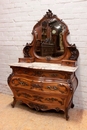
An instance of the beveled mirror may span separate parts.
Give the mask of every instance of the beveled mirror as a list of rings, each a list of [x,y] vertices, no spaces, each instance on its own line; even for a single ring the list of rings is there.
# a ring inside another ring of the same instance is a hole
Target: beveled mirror
[[[36,41],[35,47],[35,51],[36,55],[43,57],[48,56],[50,56],[54,58],[57,57],[62,56],[64,54],[64,50],[65,46],[64,45],[64,41],[63,37],[66,27],[66,25],[54,15],[55,16],[52,16],[52,12],[50,11],[48,12],[47,13],[47,17],[49,18],[45,19],[42,19],[37,25],[34,29],[34,33]]]

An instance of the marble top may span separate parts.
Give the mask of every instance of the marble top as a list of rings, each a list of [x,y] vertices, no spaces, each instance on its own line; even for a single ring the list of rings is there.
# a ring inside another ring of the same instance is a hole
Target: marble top
[[[25,63],[19,63],[21,62],[17,63],[10,64],[10,66],[22,67],[27,68],[33,68],[37,69],[50,70],[55,70],[62,71],[75,72],[77,70],[78,66],[74,67],[66,66],[59,64],[47,63],[39,62]]]

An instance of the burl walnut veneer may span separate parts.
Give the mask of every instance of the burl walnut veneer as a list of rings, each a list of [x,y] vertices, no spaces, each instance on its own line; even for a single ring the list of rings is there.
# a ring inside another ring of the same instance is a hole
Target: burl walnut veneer
[[[76,64],[77,59],[79,55],[79,53],[74,43],[74,45],[69,44],[67,40],[67,36],[69,32],[67,25],[49,10],[48,11],[44,16],[33,28],[32,35],[33,33],[33,41],[29,44],[28,42],[26,45],[23,50],[24,56],[24,58],[19,58],[19,62],[17,63],[11,64],[10,67],[12,68],[12,72],[8,78],[8,83],[13,93],[14,97],[14,99],[12,105],[14,108],[16,101],[21,101],[26,104],[31,108],[35,108],[38,112],[39,110],[44,111],[53,109],[57,111],[61,110],[65,113],[66,121],[69,118],[68,113],[69,108],[73,108],[74,107],[73,100],[73,96],[78,84],[78,81],[76,76],[75,73],[78,67]]]

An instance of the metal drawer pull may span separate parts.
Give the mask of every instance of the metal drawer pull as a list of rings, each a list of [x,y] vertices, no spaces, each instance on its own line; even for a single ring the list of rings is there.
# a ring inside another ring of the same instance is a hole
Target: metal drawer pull
[[[47,86],[47,89],[53,90],[57,90],[58,88],[55,86]]]

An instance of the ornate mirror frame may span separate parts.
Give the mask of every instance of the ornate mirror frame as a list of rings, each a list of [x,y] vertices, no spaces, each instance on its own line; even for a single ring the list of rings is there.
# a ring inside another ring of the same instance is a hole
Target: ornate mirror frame
[[[75,66],[75,64],[79,55],[79,52],[75,45],[76,44],[69,44],[69,42],[67,40],[67,35],[69,35],[69,31],[67,25],[55,15],[53,14],[51,10],[48,10],[44,16],[33,28],[32,34],[33,36],[33,41],[31,43],[27,43],[23,50],[24,56],[24,58],[19,58],[19,62],[41,62],[58,63],[63,65],[74,66]],[[54,36],[54,34],[55,34],[57,30],[53,29],[52,25],[54,25],[58,30],[61,26],[62,29],[60,37],[60,44],[62,41],[62,45],[64,49],[64,52],[59,56],[53,57],[52,54],[53,48],[53,44],[51,44],[51,43],[48,37],[49,37],[50,33],[49,35],[50,30],[51,32],[50,27],[52,30],[53,35],[52,36]],[[48,50],[50,55],[46,55],[47,52],[45,53],[42,52],[41,55],[39,55],[36,53],[36,49],[37,41],[40,41],[42,45],[41,45],[40,49],[44,49],[43,48],[46,50],[48,46]],[[44,28],[47,32],[48,30],[47,35],[46,37],[44,33],[44,36],[42,36],[43,30],[45,33]],[[44,44],[43,40],[44,38],[45,36],[45,43],[47,44]],[[46,45],[50,44],[50,49],[49,46]],[[47,46],[44,46],[45,45]]]

